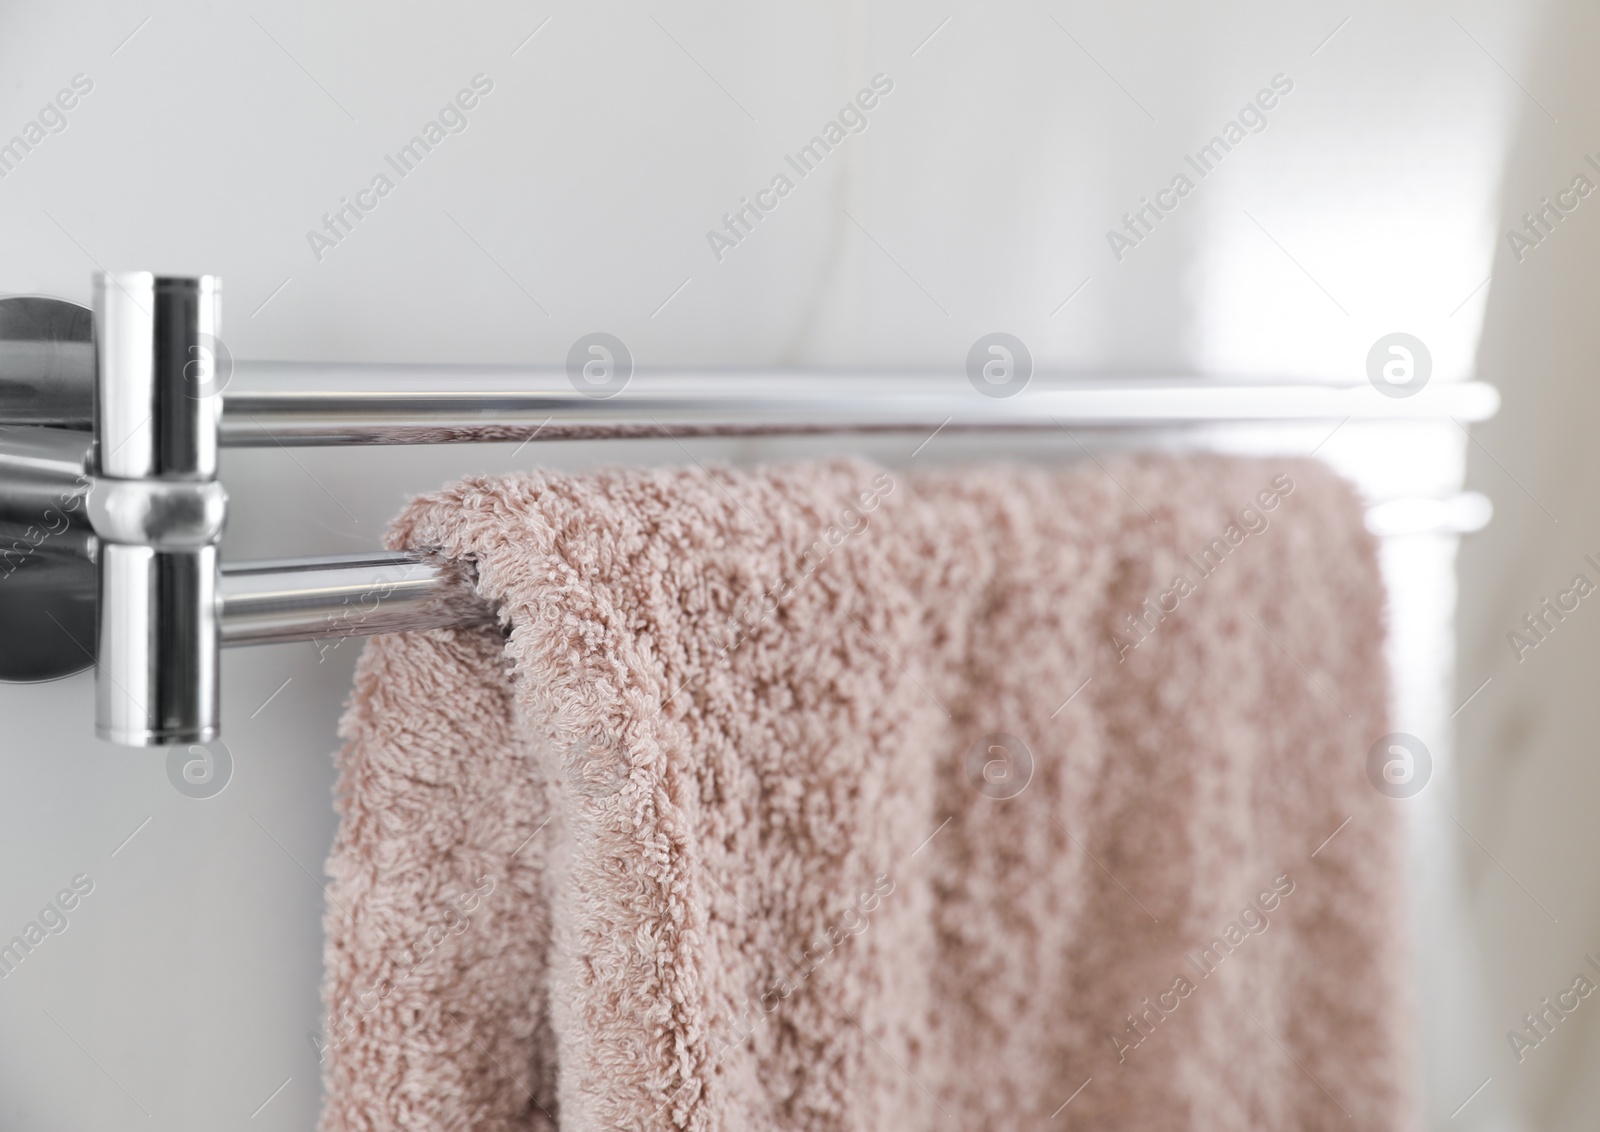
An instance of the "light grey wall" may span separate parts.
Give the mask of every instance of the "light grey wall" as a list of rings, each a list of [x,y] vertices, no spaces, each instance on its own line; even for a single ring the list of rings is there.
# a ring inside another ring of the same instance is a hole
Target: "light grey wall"
[[[1543,643],[1524,623],[1546,599],[1557,600],[1580,573],[1600,586],[1600,572],[1583,557],[1600,558],[1600,452],[1594,436],[1600,414],[1600,326],[1593,309],[1600,273],[1600,194],[1565,200],[1578,203],[1535,248],[1515,247],[1508,233],[1525,231],[1522,215],[1571,188],[1580,173],[1600,187],[1600,153],[1592,47],[1600,40],[1600,17],[1589,4],[1559,2],[1525,81],[1549,113],[1529,103],[1506,168],[1499,241],[1480,354],[1480,373],[1498,384],[1506,399],[1499,418],[1480,431],[1469,466],[1473,485],[1494,493],[1499,511],[1494,527],[1462,545],[1458,703],[1489,681],[1458,719],[1463,778],[1460,818],[1483,844],[1457,839],[1467,873],[1474,921],[1491,975],[1490,1015],[1497,1031],[1496,1083],[1521,1098],[1536,1128],[1558,1130],[1593,1129],[1600,1105],[1600,996],[1590,997],[1519,1061],[1506,1035],[1526,1031],[1523,1016],[1572,986],[1580,970],[1600,986],[1600,972],[1584,956],[1600,957],[1600,821],[1600,763],[1595,756],[1600,707],[1594,688],[1600,661],[1600,601],[1576,598],[1577,610],[1548,619]],[[1514,631],[1527,642],[1519,647],[1507,638]]]
[[[640,363],[959,365],[976,337],[1000,329],[1022,336],[1042,365],[1096,372],[1187,370],[1360,379],[1371,342],[1400,328],[1428,342],[1440,381],[1470,376],[1485,304],[1490,302],[1493,369],[1515,407],[1491,448],[1553,460],[1545,436],[1578,437],[1573,399],[1521,397],[1540,367],[1513,365],[1530,327],[1560,343],[1581,323],[1584,244],[1550,248],[1549,292],[1496,323],[1510,284],[1478,287],[1491,268],[1506,153],[1566,137],[1513,198],[1550,191],[1581,150],[1585,40],[1560,36],[1532,63],[1542,8],[1491,4],[1383,6],[1000,4],[944,6],[836,1],[793,8],[698,4],[375,5],[9,5],[0,10],[0,141],[21,130],[78,73],[95,86],[0,183],[0,292],[51,294],[85,303],[96,267],[223,275],[225,339],[238,357],[559,362],[578,335],[601,329],[623,337]],[[115,750],[92,739],[90,678],[0,691],[0,937],[9,937],[79,873],[95,882],[69,923],[0,984],[0,1129],[311,1127],[316,1112],[321,863],[332,836],[330,755],[356,642],[322,656],[310,645],[233,651],[224,658],[224,729],[236,769],[222,794],[197,801],[172,788],[160,754]],[[466,471],[687,458],[674,443],[381,452],[229,451],[222,470],[234,502],[225,553],[235,558],[371,548],[402,499]],[[1576,809],[1542,831],[1533,815],[1576,804],[1574,739],[1550,746],[1548,771],[1524,776],[1511,801],[1490,781],[1468,813],[1517,859],[1517,875],[1558,901],[1579,876]],[[879,72],[895,87],[844,145],[719,262],[705,236]],[[1278,73],[1295,84],[1255,133],[1120,262],[1106,235]],[[444,144],[319,261],[306,235],[479,73],[495,85]],[[1430,991],[1431,1109],[1441,1127],[1477,1081],[1457,1032],[1482,988],[1468,947],[1450,965],[1465,985]],[[1436,723],[1446,665],[1449,546],[1418,548],[1417,622],[1401,678]],[[1449,488],[1465,444],[1446,429],[1416,448],[1340,437],[1322,453],[1379,484]],[[1494,930],[1499,905],[1483,904],[1496,997],[1488,1043],[1507,1008],[1553,988],[1540,965],[1523,989],[1522,938]],[[1503,520],[1480,540],[1521,570],[1538,563],[1514,487],[1488,477]],[[1524,1094],[1498,1079],[1449,1126],[1514,1127]],[[1569,1052],[1567,1089],[1541,1111],[1594,1115]],[[694,443],[694,458],[756,458],[802,447]],[[1560,136],[1531,114],[1524,88],[1559,107]],[[1449,861],[1425,932],[1449,925]],[[1540,353],[1578,378],[1581,351]],[[1513,607],[1540,576],[1500,583]],[[1556,704],[1511,718],[1551,718]]]

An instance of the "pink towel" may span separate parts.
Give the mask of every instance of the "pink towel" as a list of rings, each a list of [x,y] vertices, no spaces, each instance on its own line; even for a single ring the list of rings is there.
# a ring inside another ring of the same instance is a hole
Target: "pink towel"
[[[1059,471],[1001,468],[904,474],[849,460],[746,471],[679,469],[473,479],[413,503],[394,526],[394,545],[431,547],[471,567],[504,626],[377,637],[366,647],[347,717],[326,926],[325,1132],[377,1129],[885,1129],[1395,1129],[1415,1126],[1398,806],[1367,780],[1367,751],[1386,730],[1380,579],[1354,494],[1320,466],[1297,460],[1145,457]]]

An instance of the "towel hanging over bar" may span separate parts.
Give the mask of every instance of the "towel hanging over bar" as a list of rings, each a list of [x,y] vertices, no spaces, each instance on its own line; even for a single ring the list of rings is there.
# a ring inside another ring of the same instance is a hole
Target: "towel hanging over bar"
[[[203,742],[217,735],[219,646],[360,635],[459,624],[489,616],[461,600],[462,584],[420,554],[390,552],[221,566],[217,558],[227,498],[215,473],[218,447],[356,445],[684,436],[967,430],[1145,429],[1230,424],[1368,420],[1475,422],[1495,414],[1499,394],[1486,384],[1433,382],[1408,397],[1383,396],[1367,385],[1225,382],[1194,378],[1086,383],[1036,375],[1013,395],[997,396],[960,372],[682,370],[631,373],[596,386],[559,367],[232,361],[220,339],[220,282],[213,276],[178,278],[134,272],[97,275],[95,310],[31,296],[0,300],[0,614],[0,680],[45,679],[97,666],[97,731],[127,745]],[[1482,497],[1461,496],[1424,509],[1437,529],[1474,529],[1488,518]]]

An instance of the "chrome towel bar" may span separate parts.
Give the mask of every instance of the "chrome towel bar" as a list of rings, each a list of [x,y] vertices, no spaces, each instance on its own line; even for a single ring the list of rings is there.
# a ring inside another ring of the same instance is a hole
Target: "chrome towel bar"
[[[218,649],[223,645],[330,639],[492,620],[457,569],[419,553],[384,552],[225,566],[217,560],[227,498],[216,472],[219,447],[361,445],[636,437],[963,430],[1107,430],[1226,424],[1370,420],[1475,422],[1494,415],[1499,395],[1485,384],[1434,382],[1403,398],[1363,385],[1228,383],[1193,378],[1089,383],[1014,373],[1004,345],[992,347],[1011,384],[988,388],[977,372],[634,371],[620,342],[599,334],[564,367],[256,362],[230,359],[220,337],[220,283],[213,277],[179,278],[132,272],[97,275],[94,310],[36,296],[0,300],[0,680],[46,679],[97,666],[97,732],[113,742],[135,746],[204,742],[218,735]],[[1416,508],[1384,504],[1388,516],[1428,516],[1420,529],[1473,530],[1487,519],[1487,501],[1470,494]]]

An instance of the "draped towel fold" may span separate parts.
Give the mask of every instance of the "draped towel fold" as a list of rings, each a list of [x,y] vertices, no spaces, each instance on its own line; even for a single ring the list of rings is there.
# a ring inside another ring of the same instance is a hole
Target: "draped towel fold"
[[[502,625],[372,638],[343,725],[338,836],[328,867],[324,1131],[551,1129],[1395,1129],[1415,1126],[1398,806],[1368,779],[1368,752],[1387,730],[1381,580],[1355,495],[1322,466],[1300,460],[1144,456],[1058,470],[1004,467],[905,473],[850,459],[740,471],[693,468],[475,478],[414,502],[392,528],[393,546],[428,547],[471,570]]]

